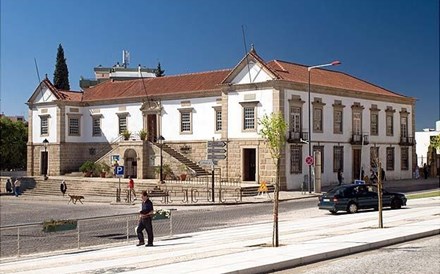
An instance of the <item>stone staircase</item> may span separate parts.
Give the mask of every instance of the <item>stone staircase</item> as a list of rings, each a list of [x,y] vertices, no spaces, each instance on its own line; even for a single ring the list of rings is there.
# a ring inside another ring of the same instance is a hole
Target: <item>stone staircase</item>
[[[165,144],[164,143],[162,149],[171,156],[195,172],[195,176],[205,176],[210,175],[210,172],[209,172],[180,153],[169,146]],[[157,143],[156,146],[160,147]]]

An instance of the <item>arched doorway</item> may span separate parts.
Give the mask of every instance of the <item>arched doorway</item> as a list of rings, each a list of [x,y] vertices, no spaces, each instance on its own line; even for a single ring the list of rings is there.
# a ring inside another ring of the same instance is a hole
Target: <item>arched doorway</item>
[[[124,176],[126,178],[130,177],[137,178],[137,154],[135,150],[133,149],[127,149],[124,154],[124,158],[125,172]]]

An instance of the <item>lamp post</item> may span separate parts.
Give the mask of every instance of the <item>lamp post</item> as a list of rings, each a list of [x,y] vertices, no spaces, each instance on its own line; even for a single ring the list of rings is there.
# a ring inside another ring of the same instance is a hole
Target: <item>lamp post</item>
[[[47,180],[47,176],[48,162],[47,147],[49,143],[50,142],[46,139],[44,139],[42,143],[43,143],[44,149],[44,157],[43,162],[44,160],[43,170],[44,180]]]
[[[313,157],[312,152],[312,133],[311,112],[311,80],[310,82],[311,75],[311,71],[312,69],[324,67],[338,65],[342,63],[339,61],[333,61],[333,62],[326,64],[311,66],[307,68],[308,72],[308,126],[309,130],[308,145],[308,150],[309,156]],[[308,187],[309,193],[311,193],[312,185],[311,173],[312,165],[309,165],[308,176]]]
[[[163,158],[162,153],[163,147],[163,143],[165,139],[161,134],[158,138],[158,139],[160,146],[160,183],[163,183]]]

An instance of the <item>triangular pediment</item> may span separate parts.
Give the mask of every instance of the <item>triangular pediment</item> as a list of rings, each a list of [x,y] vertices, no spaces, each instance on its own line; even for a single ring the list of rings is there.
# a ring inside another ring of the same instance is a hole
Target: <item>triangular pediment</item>
[[[30,98],[29,97],[28,103],[32,104],[45,103],[52,102],[56,100],[58,100],[58,98],[56,94],[56,88],[46,79],[41,82],[40,83]]]
[[[222,83],[225,84],[240,84],[259,83],[277,79],[280,77],[268,67],[265,63],[256,53],[253,48],[237,65],[229,74]]]

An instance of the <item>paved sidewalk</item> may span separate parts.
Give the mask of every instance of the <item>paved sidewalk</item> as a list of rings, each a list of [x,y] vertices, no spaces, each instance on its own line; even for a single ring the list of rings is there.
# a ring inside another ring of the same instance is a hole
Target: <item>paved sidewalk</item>
[[[16,261],[4,263],[0,263],[0,273],[135,273],[208,273],[258,273],[291,267],[402,242],[417,238],[440,234],[440,197],[408,200],[408,206],[400,210],[383,210],[384,228],[378,229],[378,215],[376,211],[367,211],[356,214],[345,214],[331,215],[324,210],[319,217],[297,220],[282,219],[279,223],[280,247],[270,247],[273,223],[269,222],[256,222],[251,224],[207,231],[177,235],[156,239],[154,247],[135,247],[135,242],[124,246],[102,246],[91,249],[74,250],[61,255],[45,254],[38,257],[23,257]]]

